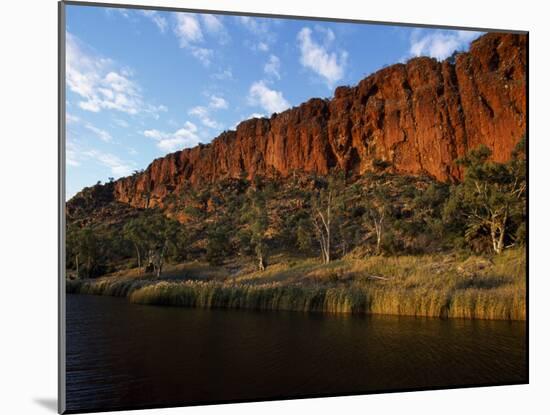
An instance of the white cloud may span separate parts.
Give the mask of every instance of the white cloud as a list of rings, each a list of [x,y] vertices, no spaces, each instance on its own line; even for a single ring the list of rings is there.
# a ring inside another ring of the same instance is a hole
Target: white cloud
[[[106,14],[110,16],[114,14],[114,13],[118,13],[120,15],[125,18],[130,19],[130,14],[128,9],[120,8],[106,8],[105,11]]]
[[[109,9],[105,9],[105,11],[109,16],[116,12],[125,18],[134,23],[140,23],[140,20],[136,16],[140,15],[144,16],[149,19],[157,26],[161,33],[165,33],[168,26],[168,22],[166,18],[162,16],[161,12],[156,11],[152,10],[133,10],[117,8]]]
[[[90,131],[96,135],[100,139],[105,142],[111,142],[112,138],[111,134],[107,131],[99,128],[95,126],[89,122],[82,120],[77,116],[72,115],[71,113],[66,113],[66,121],[67,125],[73,125],[71,126],[80,125],[86,129]],[[72,134],[73,132],[72,128],[70,134]]]
[[[213,50],[206,48],[205,48],[193,46],[189,49],[191,50],[191,54],[200,61],[203,65],[207,67],[210,65],[212,56],[213,56]]]
[[[266,35],[269,31],[269,23],[265,19],[247,16],[240,16],[238,19],[239,22],[251,32],[256,35]]]
[[[256,118],[264,118],[266,117],[265,114],[259,113],[253,113],[249,115],[247,119]]]
[[[229,80],[233,79],[233,74],[231,68],[227,68],[227,69],[222,70],[219,72],[213,74],[212,77],[213,78],[217,80]]]
[[[82,155],[90,158],[95,160],[106,167],[110,169],[112,174],[116,177],[127,176],[133,171],[134,167],[133,163],[122,160],[117,156],[111,153],[107,153],[92,149],[92,150],[83,151]]]
[[[72,167],[79,167],[86,163],[93,161],[111,170],[109,174],[116,178],[129,175],[136,167],[136,162],[124,160],[114,154],[91,148],[85,149],[83,148],[69,136],[66,145],[66,164]]]
[[[443,60],[450,56],[456,50],[461,50],[467,47],[471,41],[480,36],[483,33],[470,31],[455,31],[439,30],[426,33],[422,30],[418,29],[412,32],[410,40],[410,47],[409,51],[411,56],[428,56],[439,60]]]
[[[80,118],[79,117],[67,112],[66,115],[66,123],[69,124],[75,124],[80,122]]]
[[[162,15],[158,12],[153,10],[142,10],[139,12],[151,20],[159,29],[162,33],[165,33],[168,23],[165,17],[161,16]]]
[[[162,137],[166,136],[166,133],[164,133],[158,130],[154,129],[149,129],[151,130],[147,130],[143,131],[143,135],[149,138],[151,138],[156,140],[160,140],[163,138]]]
[[[228,108],[228,104],[226,100],[222,97],[217,97],[219,96],[212,95],[211,97],[210,95],[210,100],[209,107],[215,109],[226,109]]]
[[[78,159],[78,153],[77,149],[72,141],[67,140],[66,145],[65,154],[66,164],[73,167],[78,167],[80,166],[80,162]]]
[[[265,52],[269,51],[269,45],[267,43],[263,42],[259,42],[256,46],[257,49],[261,51]]]
[[[282,92],[270,89],[266,84],[265,81],[257,81],[252,84],[249,91],[248,101],[250,105],[258,105],[265,109],[268,113],[281,112],[290,107],[289,103],[283,96]]]
[[[216,129],[220,129],[222,126],[210,117],[210,114],[208,108],[201,106],[197,106],[189,110],[188,114],[196,117],[200,120],[202,124],[209,128]]]
[[[89,123],[87,123],[83,126],[87,129],[91,131],[95,134],[103,141],[108,142],[112,141],[112,136],[106,131],[96,127]]]
[[[84,150],[71,140],[67,140],[66,153],[66,160],[67,164],[73,167],[77,167],[81,166],[83,161],[92,160],[110,169],[111,174],[116,177],[119,177],[129,175],[135,167],[135,163],[131,161],[126,161],[111,153],[104,152],[94,149],[88,149]]]
[[[266,115],[262,113],[257,113],[255,112],[246,117],[242,117],[230,127],[231,130],[235,130],[238,125],[245,120],[247,120],[255,118],[266,118]]]
[[[222,97],[214,95],[209,95],[209,101],[208,106],[196,106],[192,108],[187,113],[192,116],[197,117],[203,125],[209,128],[216,129],[221,129],[222,125],[216,121],[211,117],[211,110],[228,109],[228,102]]]
[[[182,13],[175,13],[175,23],[174,32],[179,41],[180,47],[189,50],[193,56],[201,62],[205,67],[209,66],[214,55],[214,50],[205,47],[199,46],[205,39],[205,32],[218,38],[221,45],[228,41],[229,37],[220,17],[208,14],[202,15],[200,21],[196,14]]]
[[[144,131],[143,135],[156,141],[158,148],[164,151],[170,152],[196,146],[200,143],[200,139],[197,133],[197,129],[196,125],[188,121],[183,125],[183,127],[172,133],[168,133],[154,129]]]
[[[210,14],[202,14],[201,16],[202,26],[207,33],[217,38],[218,42],[222,45],[226,44],[231,39],[222,21],[223,17]]]
[[[271,27],[277,23],[272,20],[263,18],[246,16],[241,16],[236,19],[240,24],[250,32],[255,37],[244,40],[244,45],[254,51],[266,52],[270,50],[272,44],[276,43],[277,37],[275,32],[271,30]]]
[[[158,111],[166,111],[166,106],[153,106],[144,102],[139,85],[132,78],[130,70],[115,70],[115,64],[112,60],[95,55],[87,50],[86,46],[72,34],[67,33],[66,40],[66,80],[69,90],[82,97],[77,106],[87,111],[98,112],[105,110],[114,110],[134,115],[140,113],[148,113],[158,117]]]
[[[265,64],[264,68],[264,72],[268,75],[272,76],[275,78],[279,79],[281,78],[280,73],[280,59],[276,56],[272,54],[269,58],[268,62]]]
[[[322,26],[316,24],[315,29],[315,30],[321,33],[325,36],[324,43],[325,45],[329,46],[336,38],[335,34],[334,33],[330,28],[326,28]]]
[[[130,18],[129,10],[128,9],[118,8],[114,10],[117,10],[123,17],[128,18]]]
[[[210,14],[203,14],[202,16],[201,14],[202,20],[202,21],[207,31],[208,31],[212,33],[221,33],[224,31],[224,27],[222,23],[220,18],[214,15]]]
[[[342,50],[329,52],[328,48],[335,38],[334,34],[330,29],[322,30],[325,35],[325,41],[323,46],[312,38],[312,30],[306,26],[299,33],[297,37],[301,54],[300,59],[302,66],[311,70],[323,78],[329,87],[333,87],[335,83],[343,78],[348,55],[346,51]]]
[[[67,150],[66,153],[66,163],[71,166],[74,167],[78,167],[80,166],[80,162],[76,161],[74,158],[74,153],[69,150]]]
[[[198,20],[195,15],[190,14],[186,13],[175,13],[176,25],[174,31],[180,42],[180,47],[187,47],[190,43],[199,42],[203,40],[203,34]]]

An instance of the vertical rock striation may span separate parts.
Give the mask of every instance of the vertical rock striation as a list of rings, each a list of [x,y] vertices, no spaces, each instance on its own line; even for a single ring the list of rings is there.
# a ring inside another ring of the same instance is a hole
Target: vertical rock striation
[[[337,167],[359,174],[370,170],[379,160],[388,163],[394,172],[406,174],[427,174],[439,180],[461,180],[462,172],[453,161],[471,149],[483,144],[490,148],[496,161],[507,161],[514,146],[526,132],[526,87],[527,39],[526,35],[490,33],[473,42],[469,52],[458,54],[454,62],[449,59],[442,62],[423,57],[385,68],[364,79],[355,87],[338,87],[332,100],[313,99],[270,118],[252,119],[240,123],[234,131],[224,132],[210,143],[170,154],[153,161],[143,173],[115,181],[114,194],[117,200],[139,207],[159,205],[167,195],[187,185],[195,186],[227,177],[279,174],[286,177],[296,171],[324,174]]]

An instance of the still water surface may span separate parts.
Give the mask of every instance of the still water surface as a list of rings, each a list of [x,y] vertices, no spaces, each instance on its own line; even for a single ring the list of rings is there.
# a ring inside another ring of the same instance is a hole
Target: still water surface
[[[525,323],[517,322],[421,319],[385,316],[353,316],[225,310],[208,310],[134,305],[125,299],[99,296],[67,295],[67,409],[74,411],[178,405],[216,401],[262,399],[371,392],[385,390],[524,382],[526,377]]]

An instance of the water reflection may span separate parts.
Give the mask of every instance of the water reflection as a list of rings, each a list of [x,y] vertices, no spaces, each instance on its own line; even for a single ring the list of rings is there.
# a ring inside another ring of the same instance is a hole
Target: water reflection
[[[525,323],[517,322],[422,319],[385,316],[357,316],[223,310],[206,310],[132,305],[122,298],[67,295],[67,406],[69,410],[107,409],[174,405],[213,401],[267,399],[281,397],[356,393],[382,390],[521,382],[525,380]]]

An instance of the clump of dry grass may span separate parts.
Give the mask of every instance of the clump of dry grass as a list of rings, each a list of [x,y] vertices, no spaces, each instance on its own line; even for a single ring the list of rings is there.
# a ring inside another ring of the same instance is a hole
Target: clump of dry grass
[[[103,278],[95,280],[68,280],[66,284],[66,293],[101,295],[120,297],[128,297],[133,291],[148,285],[155,284],[159,281],[142,279],[126,278],[121,279],[109,278]]]
[[[67,281],[67,291],[77,293],[127,296],[134,303],[207,308],[240,308],[247,309],[309,311],[337,313],[362,313],[441,317],[524,320],[526,315],[526,280],[525,251],[510,250],[499,256],[489,259],[475,256],[464,258],[450,254],[390,257],[372,257],[365,259],[346,258],[324,265],[313,259],[285,261],[283,257],[262,273],[254,272],[228,278],[218,269],[208,274],[208,269],[196,264],[192,267],[202,275],[202,279],[189,272],[183,274],[184,278],[178,278],[175,274],[162,281],[149,278],[123,277],[107,277],[91,281]]]
[[[215,282],[183,281],[179,282],[160,282],[156,284],[145,286],[132,292],[129,297],[132,303],[209,308],[223,308],[269,310],[304,311],[312,311],[338,313],[366,313],[365,302],[365,292],[356,289],[343,287],[319,287],[299,285],[288,285],[275,282],[255,285],[249,284],[235,284]]]

